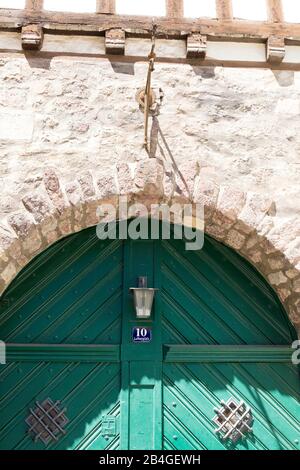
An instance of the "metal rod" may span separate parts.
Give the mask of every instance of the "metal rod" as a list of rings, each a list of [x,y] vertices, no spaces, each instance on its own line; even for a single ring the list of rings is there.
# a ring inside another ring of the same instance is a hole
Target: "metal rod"
[[[141,288],[147,288],[147,276],[139,276],[138,281],[138,287]]]
[[[147,75],[147,79],[145,88],[144,105],[144,147],[148,152],[148,127],[149,115],[150,105],[151,83],[151,75],[154,70],[154,62],[156,57],[155,52],[155,41],[156,35],[157,25],[153,24],[152,35],[151,42],[152,40],[151,50],[148,56],[149,62]]]

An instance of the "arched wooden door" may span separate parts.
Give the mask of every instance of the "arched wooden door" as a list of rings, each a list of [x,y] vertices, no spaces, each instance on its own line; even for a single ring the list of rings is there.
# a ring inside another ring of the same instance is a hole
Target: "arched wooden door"
[[[34,260],[14,281],[1,299],[0,316],[0,338],[7,343],[7,365],[0,365],[0,449],[247,449],[298,449],[300,440],[299,423],[300,410],[298,369],[291,363],[291,345],[295,334],[273,291],[251,266],[228,248],[206,237],[204,248],[199,253],[185,251],[183,241],[100,241],[92,228],[58,242]],[[151,320],[136,320],[129,288],[135,286],[137,276],[148,276],[148,286],[158,288]],[[144,327],[152,338],[147,342],[133,342],[133,329]]]

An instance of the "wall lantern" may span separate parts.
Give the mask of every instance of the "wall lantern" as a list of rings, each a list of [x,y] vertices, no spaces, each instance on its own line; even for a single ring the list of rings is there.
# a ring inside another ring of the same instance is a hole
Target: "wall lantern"
[[[153,288],[147,288],[147,277],[138,277],[138,287],[134,287],[129,290],[133,292],[133,297],[136,314],[136,318],[143,319],[149,319],[151,316],[152,305],[153,303],[155,291],[159,289]]]

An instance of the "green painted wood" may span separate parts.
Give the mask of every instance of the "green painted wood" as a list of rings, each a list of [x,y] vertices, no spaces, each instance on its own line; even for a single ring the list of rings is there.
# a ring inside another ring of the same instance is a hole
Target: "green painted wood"
[[[238,450],[249,449],[255,450],[272,449],[298,449],[299,432],[299,378],[295,367],[287,384],[279,378],[278,365],[241,363],[237,364],[177,364],[164,364],[164,444],[166,449],[171,444],[176,449],[195,449],[195,442],[200,442],[204,449],[219,449],[234,448]],[[214,414],[214,407],[219,407],[221,399],[226,400],[233,396],[238,400],[243,399],[251,408],[254,417],[253,426],[253,434],[249,438],[234,445],[229,442],[224,442],[217,437],[214,432],[215,427],[212,421]],[[182,431],[179,437],[175,432],[175,428],[180,429],[182,424]],[[293,368],[289,364],[284,368]],[[273,380],[277,383],[274,389]]]
[[[184,251],[181,241],[162,241],[161,285],[162,331],[164,346],[163,387],[163,448],[168,450],[217,449],[257,450],[266,449],[299,449],[300,436],[299,371],[291,362],[292,352],[291,343],[296,336],[282,308],[272,290],[253,268],[231,250],[207,238],[203,250],[197,253]],[[227,400],[233,396],[237,401],[244,400],[251,408],[254,417],[253,432],[247,439],[236,443],[222,441],[214,432],[214,407],[219,408],[221,400]]]
[[[34,443],[27,434],[25,420],[36,401],[42,401],[49,397],[54,400],[60,400],[67,409],[66,414],[69,420],[66,436],[62,436],[57,443],[49,444],[46,449],[117,449],[120,445],[120,396],[121,384],[120,349],[122,325],[121,320],[123,288],[123,244],[118,241],[98,241],[94,229],[89,229],[59,242],[34,260],[15,280],[0,301],[0,337],[9,342],[7,349],[8,364],[0,368],[0,389],[1,399],[0,422],[0,449],[45,449],[44,443]],[[116,432],[114,436],[104,436],[101,424],[108,415],[116,418]]]
[[[26,433],[27,427],[25,423],[30,407],[33,407],[36,401],[41,401],[48,397],[61,400],[63,406],[67,408],[66,414],[70,421],[67,430],[67,434],[56,443],[48,445],[46,449],[87,449],[94,445],[97,448],[109,448],[117,439],[119,443],[119,432],[106,440],[101,431],[103,417],[114,413],[119,421],[120,407],[119,399],[120,383],[120,371],[119,364],[95,363],[64,363],[60,362],[54,363],[35,362],[29,363],[18,362],[13,364],[17,367],[9,373],[1,388],[0,433],[0,449],[45,449],[44,444],[33,442]],[[10,374],[14,376],[10,382]]]
[[[160,245],[149,240],[143,240],[134,242],[129,240],[126,244],[124,255],[124,274],[123,335],[121,349],[122,366],[121,417],[121,449],[162,449],[162,404],[161,400],[162,392],[162,359],[161,326],[160,310],[156,300],[153,306],[152,315],[149,320],[136,319],[130,287],[135,287],[139,276],[148,276],[148,287],[156,287],[159,283],[159,255]],[[151,342],[138,344],[132,342],[132,331],[134,327],[147,327],[152,329],[153,335]]]
[[[60,242],[56,244],[59,253],[51,249],[48,259],[43,255],[40,264],[36,259],[29,267],[30,275],[21,274],[16,286],[12,285],[7,292],[0,303],[1,333],[3,341],[14,343],[62,343],[79,344],[120,343],[121,334],[122,278],[123,249],[121,242],[103,242],[98,240],[94,230],[88,230],[69,238],[69,243],[61,249]]]
[[[119,345],[72,345],[66,344],[62,345],[32,344],[7,344],[6,347],[7,358],[8,362],[19,361],[25,362],[24,361],[65,362],[120,362],[120,350]]]
[[[190,362],[213,363],[227,362],[262,363],[269,363],[273,362],[278,363],[285,363],[290,364],[292,355],[294,351],[290,346],[259,346],[237,345],[230,346],[210,345],[164,345],[164,361],[167,362],[186,363]]]
[[[146,320],[142,319],[136,319],[132,295],[129,288],[137,286],[138,276],[147,276],[149,287],[158,287],[159,264],[158,260],[160,245],[150,240],[142,240],[134,241],[128,240],[125,246],[124,281],[123,279],[124,291],[123,316],[123,332],[121,350],[121,356],[122,360],[139,360],[143,361],[148,360],[162,360],[161,327],[161,323],[160,310],[157,306],[157,296],[155,297],[151,318]],[[132,341],[132,327],[150,327],[155,333],[151,342],[144,344],[134,344]]]
[[[161,433],[162,425],[162,416],[161,409],[162,405],[161,398],[161,372],[162,362],[144,361],[131,361],[129,364],[129,378],[130,382],[128,386],[129,391],[128,420],[129,435],[128,440],[129,449],[134,450],[160,450],[162,447],[162,437]]]
[[[170,449],[299,449],[300,405],[298,369],[291,364],[291,343],[297,337],[274,292],[250,265],[230,249],[206,236],[204,249],[199,252],[187,252],[181,240],[99,241],[92,228],[58,242],[40,255],[24,269],[0,299],[0,338],[7,342],[8,363],[0,368],[0,449],[45,449],[43,443],[34,443],[26,433],[25,419],[34,403],[48,397],[62,402],[69,420],[66,436],[49,445],[48,449]],[[214,408],[231,396],[245,401],[251,408],[254,416],[253,435],[235,445],[222,441],[214,432]],[[135,286],[139,275],[148,275],[148,286],[158,287],[151,319],[136,321],[130,288]],[[149,344],[133,344],[131,333],[134,326],[152,327],[153,339]],[[115,424],[113,435],[105,435],[107,418],[113,419]]]
[[[185,382],[182,382],[181,390],[183,395],[187,393],[191,404],[196,399],[200,389],[203,397],[201,404],[201,410],[207,418],[213,417],[212,404],[218,405],[219,401],[233,396],[237,399],[243,399],[250,405],[254,417],[253,434],[244,442],[240,442],[233,446],[228,442],[223,444],[225,448],[230,447],[241,449],[253,448],[258,449],[295,449],[299,447],[296,442],[299,437],[299,409],[297,392],[289,395],[288,400],[283,400],[289,390],[287,385],[279,381],[274,393],[268,374],[276,374],[277,366],[273,364],[272,368],[263,364],[242,364],[234,365],[230,364],[208,365],[191,364],[187,366],[183,366],[180,372],[186,380],[197,377],[196,387],[185,387]],[[291,385],[296,387],[298,378],[295,370]],[[176,378],[178,366],[174,365]],[[209,438],[205,446],[211,446]],[[285,420],[288,414],[290,417],[290,421]],[[250,369],[255,376],[248,374]],[[277,403],[275,394],[280,397]],[[287,404],[289,411],[285,410]]]
[[[203,251],[195,252],[185,251],[183,242],[179,240],[162,241],[161,287],[163,316],[163,342],[169,344],[173,343],[208,344],[259,344],[290,344],[292,339],[296,336],[278,300],[272,290],[255,270],[245,261],[228,248],[206,237]]]

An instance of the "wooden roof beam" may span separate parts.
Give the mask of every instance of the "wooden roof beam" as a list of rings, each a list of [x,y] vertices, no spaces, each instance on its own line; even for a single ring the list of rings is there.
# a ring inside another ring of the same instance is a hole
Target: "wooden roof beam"
[[[167,13],[166,16],[170,18],[182,18],[184,15],[184,8],[183,1],[185,0],[166,0],[166,9]]]
[[[107,14],[115,14],[116,8],[115,4],[115,0],[97,0],[96,12],[98,13]]]
[[[26,0],[25,9],[28,10],[35,11],[39,11],[43,10],[43,6],[44,0]]]
[[[98,34],[111,29],[120,29],[131,35],[145,35],[150,36],[152,29],[153,21],[152,17],[134,16],[127,16],[99,13],[92,14],[49,12],[44,10],[22,10],[0,9],[0,29],[13,28],[17,29],[29,24],[39,24],[45,30],[57,30],[78,33],[78,31]],[[270,36],[282,37],[300,44],[300,24],[290,23],[266,22],[240,20],[196,18],[197,19],[157,17],[153,19],[158,26],[157,31],[158,37],[172,38],[187,37],[190,33],[198,32],[210,39],[220,39],[238,41],[266,42]]]
[[[232,20],[233,16],[232,4],[231,0],[216,0],[217,18],[223,20]]]
[[[267,0],[268,17],[268,21],[278,23],[283,23],[284,21],[283,9],[281,0]]]

